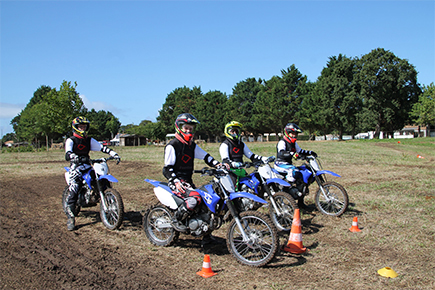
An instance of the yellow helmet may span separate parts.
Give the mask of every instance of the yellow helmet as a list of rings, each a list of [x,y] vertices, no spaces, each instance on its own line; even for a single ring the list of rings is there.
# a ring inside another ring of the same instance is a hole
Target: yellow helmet
[[[232,121],[228,123],[225,126],[224,132],[226,137],[232,140],[237,141],[240,139],[242,128],[242,124],[236,121]]]
[[[85,117],[80,116],[73,119],[72,123],[73,133],[74,133],[81,137],[86,137],[90,127],[90,121]],[[83,124],[87,126],[85,130],[83,130],[83,131],[78,128],[78,125],[82,125]]]

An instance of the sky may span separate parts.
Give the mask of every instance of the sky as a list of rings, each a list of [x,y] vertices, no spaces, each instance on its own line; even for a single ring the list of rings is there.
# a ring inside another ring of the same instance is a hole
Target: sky
[[[200,87],[202,92],[217,91],[231,95],[236,84],[249,78],[259,78],[267,80],[293,65],[312,82],[316,81],[330,58],[342,54],[348,57],[360,57],[377,48],[382,48],[409,62],[417,69],[419,84],[428,85],[435,81],[435,0],[394,1],[390,0],[366,1],[284,1],[164,1],[125,1],[16,1],[0,0],[0,127],[2,136],[13,131],[10,122],[28,103],[37,89],[43,85],[59,89],[63,81],[77,83],[76,89],[88,109],[111,111],[123,125],[138,124],[143,120],[155,121],[169,93],[180,87]]]

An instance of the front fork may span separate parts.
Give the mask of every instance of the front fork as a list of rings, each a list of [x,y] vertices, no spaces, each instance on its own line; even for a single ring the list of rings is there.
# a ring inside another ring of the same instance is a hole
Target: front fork
[[[107,212],[108,209],[105,198],[103,191],[101,189],[100,180],[96,180],[96,187],[100,195],[100,201],[103,208],[103,211],[106,212]]]
[[[324,179],[319,176],[316,175],[315,178],[316,181],[322,193],[322,194],[327,202],[331,201],[329,196],[326,192],[325,188],[323,187]]]
[[[240,217],[236,210],[235,211],[235,206],[232,201],[228,198],[226,203],[227,203],[228,208],[236,223],[241,233],[243,238],[243,242],[248,242],[249,240],[249,238],[245,231],[240,219]]]
[[[277,215],[279,216],[283,213],[281,213],[279,207],[277,205],[273,196],[275,192],[271,187],[267,186],[267,184],[263,182],[263,187],[265,191],[269,197],[269,203],[270,201]]]

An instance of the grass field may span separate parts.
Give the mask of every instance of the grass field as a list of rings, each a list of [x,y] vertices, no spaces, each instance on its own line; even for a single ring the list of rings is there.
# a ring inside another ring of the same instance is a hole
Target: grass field
[[[235,289],[256,289],[257,285],[264,285],[268,287],[259,289],[435,289],[435,138],[417,138],[413,139],[397,140],[306,141],[298,142],[302,148],[315,151],[319,155],[323,168],[340,174],[342,178],[333,178],[346,188],[349,195],[350,206],[345,214],[339,218],[331,218],[316,212],[302,212],[304,245],[311,250],[302,260],[291,266],[292,275],[306,277],[298,282],[287,282],[280,271],[289,270],[280,268],[279,263],[275,270],[280,274],[263,283],[256,281],[254,277],[265,275],[261,269],[251,270],[252,280],[236,285]],[[120,172],[115,165],[111,166],[112,172],[120,181],[116,188],[123,193],[125,208],[142,213],[148,205],[140,201],[140,196],[132,193],[140,191],[152,195],[151,187],[142,182],[144,178],[163,180],[161,171],[163,164],[163,147],[143,147],[117,147],[113,148],[122,158],[123,163],[138,163],[145,167],[144,174],[137,174],[138,170],[130,172],[127,164]],[[22,178],[63,175],[63,167],[69,164],[60,160],[64,160],[64,152],[60,150],[46,152],[28,153],[1,153],[0,158],[0,176],[2,184],[5,180],[18,180]],[[275,155],[275,142],[266,143],[246,143],[254,153],[267,156]],[[399,274],[396,279],[388,279],[378,275],[376,271],[384,267],[390,267]],[[211,143],[200,146],[218,159],[218,144]],[[358,217],[361,233],[351,233],[349,230],[354,216]],[[141,243],[139,234],[134,232],[135,239],[128,240],[137,246]],[[308,204],[313,204],[314,184],[311,193],[306,199]],[[198,186],[206,181],[195,175],[195,182]],[[207,166],[198,159],[195,164],[197,169]],[[214,258],[217,267],[224,267],[223,262],[219,262],[219,258]],[[92,153],[92,157],[99,157],[103,153]],[[224,289],[225,283],[215,289]]]

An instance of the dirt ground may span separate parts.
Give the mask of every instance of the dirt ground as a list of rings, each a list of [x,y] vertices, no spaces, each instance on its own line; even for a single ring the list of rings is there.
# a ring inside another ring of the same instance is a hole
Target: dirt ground
[[[311,250],[302,256],[281,251],[270,264],[262,268],[253,268],[241,265],[230,255],[225,245],[214,244],[202,249],[199,239],[183,235],[175,246],[165,248],[153,246],[147,239],[142,228],[142,217],[145,207],[156,202],[149,186],[144,185],[137,188],[123,188],[122,184],[114,184],[124,199],[126,213],[124,222],[119,230],[109,231],[101,223],[97,207],[82,210],[76,222],[78,229],[73,232],[66,231],[66,219],[61,206],[61,196],[65,181],[62,174],[42,175],[38,177],[4,178],[1,182],[0,227],[0,289],[7,289],[388,289],[415,289],[410,285],[375,275],[380,263],[369,265],[360,263],[370,260],[378,262],[387,258],[397,259],[397,252],[378,248],[364,249],[348,231],[353,217],[358,212],[348,212],[341,218],[326,217],[313,209],[302,214],[302,221],[304,245]],[[133,172],[138,176],[146,177],[150,172],[150,167],[140,162],[123,162],[118,166],[111,166],[112,174],[120,180],[126,179]],[[212,268],[218,275],[207,279],[195,274],[202,269],[204,253],[210,254]],[[346,240],[331,233],[335,227],[341,228],[341,232],[350,238]],[[226,230],[224,225],[220,230],[213,234],[224,242]],[[345,249],[345,264],[342,257],[334,257],[334,249]],[[287,244],[289,234],[283,234],[280,239],[281,245]],[[59,169],[66,165],[64,161],[58,161]],[[322,250],[317,249],[322,242]]]

